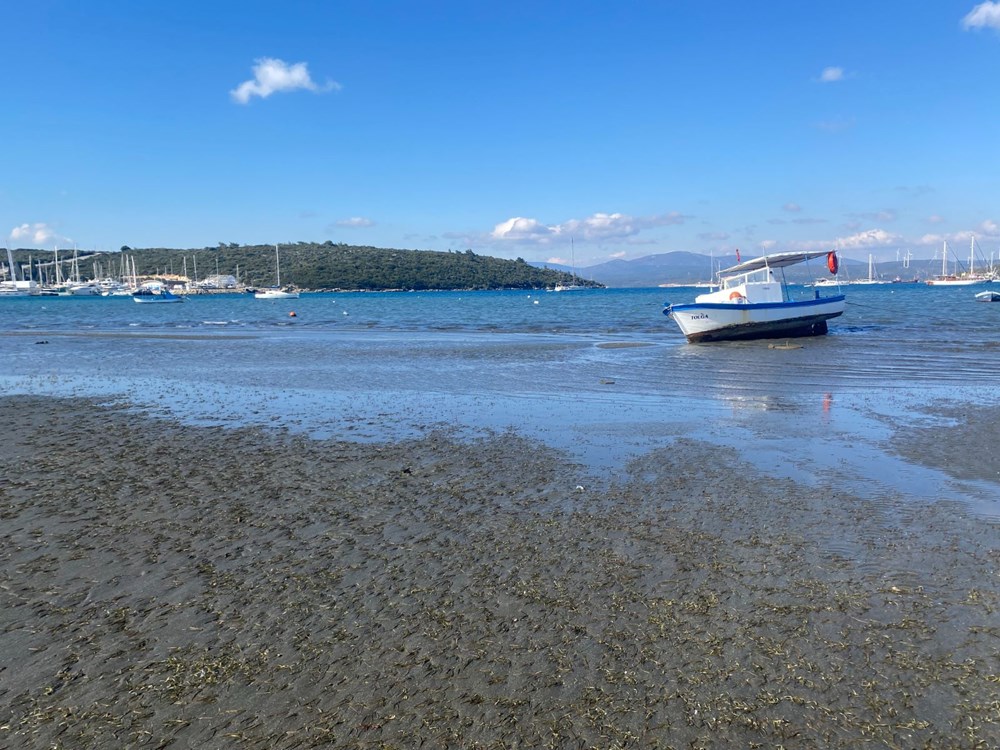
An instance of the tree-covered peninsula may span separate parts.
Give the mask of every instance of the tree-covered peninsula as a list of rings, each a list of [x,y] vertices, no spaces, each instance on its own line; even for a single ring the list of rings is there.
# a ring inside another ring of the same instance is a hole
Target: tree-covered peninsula
[[[477,254],[472,251],[450,252],[392,249],[327,243],[301,242],[279,244],[281,285],[310,290],[449,290],[538,289],[565,284],[599,287],[603,285],[564,272],[530,265],[522,259],[510,260]],[[82,276],[94,276],[95,263],[101,275],[118,275],[120,269],[133,263],[138,276],[183,275],[194,281],[218,274],[235,276],[241,286],[273,286],[276,282],[275,246],[222,243],[215,247],[195,249],[143,248],[123,246],[120,253],[80,253],[79,268]],[[27,264],[30,255],[35,265],[43,267],[52,263],[52,253],[35,250],[17,250],[16,263]],[[68,262],[71,255],[61,250],[60,264]]]

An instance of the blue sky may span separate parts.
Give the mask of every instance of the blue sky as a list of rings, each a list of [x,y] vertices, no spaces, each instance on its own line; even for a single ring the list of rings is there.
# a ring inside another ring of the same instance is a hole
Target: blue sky
[[[894,260],[898,253],[931,258],[945,240],[964,258],[972,234],[986,258],[1000,250],[1000,2],[729,2],[256,2],[11,0],[0,7],[6,57],[0,75],[7,104],[0,118],[0,230],[11,247],[202,247],[225,243],[327,241],[413,249],[456,250],[534,261],[596,263],[680,250],[720,254],[835,247],[848,257]]]

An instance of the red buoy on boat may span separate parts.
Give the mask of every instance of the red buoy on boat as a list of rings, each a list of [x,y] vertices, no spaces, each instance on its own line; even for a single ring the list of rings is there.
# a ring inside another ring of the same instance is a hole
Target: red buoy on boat
[[[833,250],[827,254],[827,262],[828,268],[831,274],[836,275],[838,271],[839,267],[839,262],[836,254]]]

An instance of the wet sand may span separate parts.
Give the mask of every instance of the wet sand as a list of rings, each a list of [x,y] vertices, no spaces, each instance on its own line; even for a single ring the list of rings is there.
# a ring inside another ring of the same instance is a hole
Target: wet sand
[[[0,747],[347,748],[771,748],[971,748],[1000,746],[1000,537],[996,522],[972,517],[957,503],[853,496],[833,486],[807,486],[759,473],[726,448],[684,439],[634,461],[620,477],[598,479],[546,447],[511,434],[465,443],[439,433],[417,441],[370,445],[243,430],[182,426],[82,400],[0,399],[0,530]]]

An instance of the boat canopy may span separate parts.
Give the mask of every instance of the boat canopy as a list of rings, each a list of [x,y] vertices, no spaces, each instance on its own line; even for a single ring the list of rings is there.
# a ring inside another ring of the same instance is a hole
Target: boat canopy
[[[766,268],[777,268],[797,264],[811,259],[828,255],[830,251],[822,251],[796,252],[788,252],[771,254],[752,259],[723,270],[719,271],[719,275],[730,275],[746,273]]]

